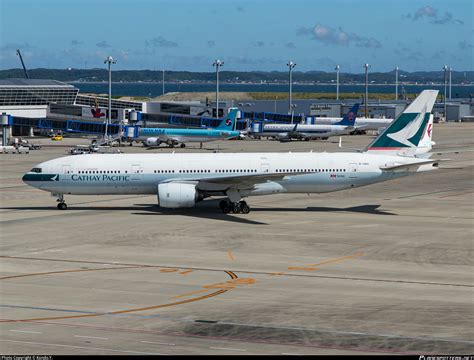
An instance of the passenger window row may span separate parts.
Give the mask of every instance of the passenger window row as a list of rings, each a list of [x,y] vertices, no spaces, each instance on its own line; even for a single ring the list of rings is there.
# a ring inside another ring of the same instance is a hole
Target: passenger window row
[[[119,170],[79,170],[78,173],[81,174],[119,174],[122,172]],[[66,173],[73,173],[73,171],[69,171]],[[126,173],[128,173],[128,171],[123,172]]]
[[[277,169],[276,171],[277,173],[281,172],[285,173],[298,172],[346,172],[346,169]]]

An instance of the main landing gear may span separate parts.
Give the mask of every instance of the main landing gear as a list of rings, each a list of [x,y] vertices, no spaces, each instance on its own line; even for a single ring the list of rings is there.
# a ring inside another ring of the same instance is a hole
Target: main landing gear
[[[236,214],[239,213],[247,214],[250,212],[250,208],[245,201],[233,202],[231,202],[231,201],[227,199],[225,200],[220,201],[219,205],[221,209],[224,214],[227,214],[231,212]]]
[[[59,194],[58,196],[57,203],[58,201],[57,208],[60,210],[66,210],[67,208],[67,204],[65,203],[64,196],[63,194]]]

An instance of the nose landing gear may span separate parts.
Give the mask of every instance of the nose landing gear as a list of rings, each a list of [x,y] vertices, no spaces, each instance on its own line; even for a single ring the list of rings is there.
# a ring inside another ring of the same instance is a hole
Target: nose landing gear
[[[67,208],[67,204],[65,203],[64,196],[63,194],[59,194],[58,196],[57,203],[58,201],[57,208],[57,209],[62,210],[66,210]]]

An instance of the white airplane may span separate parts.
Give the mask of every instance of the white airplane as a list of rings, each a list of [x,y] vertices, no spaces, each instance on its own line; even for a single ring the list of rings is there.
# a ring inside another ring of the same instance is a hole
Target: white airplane
[[[192,207],[199,201],[212,196],[225,196],[219,205],[224,213],[247,213],[251,210],[243,199],[250,196],[283,193],[324,193],[368,185],[422,172],[436,169],[440,160],[414,157],[426,128],[438,91],[425,89],[384,132],[379,136],[362,152],[315,153],[208,153],[130,154],[88,154],[64,157],[40,163],[22,177],[24,182],[39,189],[50,192],[58,198],[58,209],[67,209],[63,195],[157,194],[159,206],[166,208]]]
[[[355,127],[365,131],[368,130],[373,130],[382,131],[389,126],[393,119],[387,118],[365,118],[357,117],[355,123]],[[314,117],[315,124],[325,125],[329,125],[334,124],[342,120],[340,118],[326,117]]]
[[[301,140],[322,139],[326,139],[331,136],[346,135],[356,130],[355,123],[359,106],[359,104],[355,104],[345,116],[337,122],[328,125],[312,124],[277,124],[273,123],[269,124],[264,124],[262,132],[257,134],[261,136],[273,137],[281,141],[288,141],[294,139]]]

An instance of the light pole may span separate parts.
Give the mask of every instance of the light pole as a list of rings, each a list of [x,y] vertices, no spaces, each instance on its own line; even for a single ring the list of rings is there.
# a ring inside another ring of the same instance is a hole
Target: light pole
[[[447,120],[447,106],[446,102],[447,88],[447,73],[448,67],[446,64],[443,68],[444,72],[444,117],[446,122]]]
[[[450,101],[451,99],[452,92],[451,94],[452,85],[451,87],[452,83],[451,79],[452,77],[452,69],[453,68],[449,67],[449,97]]]
[[[366,85],[365,92],[365,116],[367,119],[368,115],[368,70],[370,66],[370,64],[366,63],[365,65],[364,63],[365,73],[365,87]]]
[[[336,65],[335,69],[336,71],[336,100],[339,100],[339,77],[340,65]]]
[[[224,63],[224,62],[218,59],[216,59],[212,65],[216,67],[216,116],[218,119],[219,115],[219,67],[222,67]]]
[[[398,98],[398,74],[399,69],[398,65],[395,69],[395,77],[396,75],[395,84],[395,99],[397,102]]]
[[[165,69],[163,69],[162,72],[162,93],[164,96],[165,92]]]
[[[289,109],[288,113],[291,114],[292,108],[292,70],[296,65],[296,63],[294,63],[291,61],[290,60],[287,64],[287,65],[289,68]]]
[[[115,64],[116,62],[117,61],[111,57],[113,56],[109,56],[105,59],[104,63],[108,63],[109,79],[109,89],[108,108],[108,116],[106,121],[105,130],[105,137],[107,137],[107,131],[108,123],[111,122],[111,64]]]

